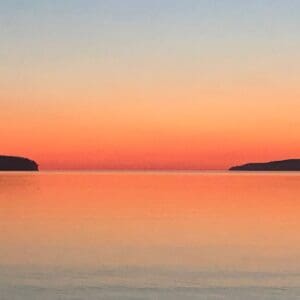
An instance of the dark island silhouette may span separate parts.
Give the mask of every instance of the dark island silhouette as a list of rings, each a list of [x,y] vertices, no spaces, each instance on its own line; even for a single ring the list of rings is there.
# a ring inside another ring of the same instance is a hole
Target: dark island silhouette
[[[38,171],[38,164],[34,161],[27,158],[22,157],[10,156],[6,156],[0,155],[0,171]]]
[[[300,171],[300,159],[288,159],[290,160],[274,161],[263,163],[250,163],[243,165],[239,166],[235,166],[229,169],[231,171]]]

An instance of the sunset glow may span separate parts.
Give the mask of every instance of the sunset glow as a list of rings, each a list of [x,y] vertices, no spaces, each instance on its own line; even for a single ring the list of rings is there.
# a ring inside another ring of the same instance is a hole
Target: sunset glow
[[[299,18],[300,2],[290,0],[284,1],[204,1],[188,0],[142,1],[138,0],[118,1],[79,0],[75,1],[39,1],[29,0],[21,4],[17,1],[4,1],[0,3],[1,65],[0,82],[1,154],[26,156],[36,160],[43,170],[52,169],[226,169],[232,165],[252,161],[262,161],[298,157],[300,152],[299,132],[300,128],[300,57]]]

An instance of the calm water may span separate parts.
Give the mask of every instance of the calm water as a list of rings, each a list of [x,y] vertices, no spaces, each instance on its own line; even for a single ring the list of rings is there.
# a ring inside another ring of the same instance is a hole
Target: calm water
[[[15,173],[8,174],[0,173],[0,300],[106,299],[244,299],[300,299],[300,173],[261,174],[215,173],[41,173],[37,174]]]

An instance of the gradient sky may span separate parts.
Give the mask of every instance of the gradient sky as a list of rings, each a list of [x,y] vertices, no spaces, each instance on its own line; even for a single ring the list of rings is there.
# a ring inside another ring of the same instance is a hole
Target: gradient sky
[[[242,162],[280,159],[300,156],[300,0],[255,0],[251,1],[233,0],[216,1],[212,0],[97,0],[10,0],[0,2],[0,116],[1,154],[28,156],[38,161],[42,169],[153,168],[201,168],[222,169]]]

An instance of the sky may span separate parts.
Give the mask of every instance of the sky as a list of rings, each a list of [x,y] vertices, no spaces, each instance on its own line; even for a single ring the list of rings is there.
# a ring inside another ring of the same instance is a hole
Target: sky
[[[26,156],[36,160],[42,170],[75,169],[225,169],[233,165],[248,162],[300,157],[300,17],[300,0],[225,0],[221,1],[209,0],[105,0],[12,0],[0,2],[0,118],[1,154]]]

